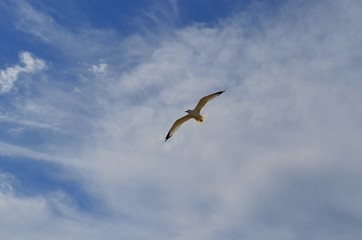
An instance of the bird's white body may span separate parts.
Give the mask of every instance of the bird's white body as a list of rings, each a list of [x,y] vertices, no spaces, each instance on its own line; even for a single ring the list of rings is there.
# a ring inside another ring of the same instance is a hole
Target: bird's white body
[[[198,122],[203,122],[204,118],[198,111],[194,110],[188,110],[186,111],[190,117],[194,119]]]

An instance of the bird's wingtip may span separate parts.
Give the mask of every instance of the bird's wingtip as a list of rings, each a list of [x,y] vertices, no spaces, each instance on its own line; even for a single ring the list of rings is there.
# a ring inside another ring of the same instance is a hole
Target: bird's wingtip
[[[169,134],[168,133],[164,141],[165,142],[172,136]]]

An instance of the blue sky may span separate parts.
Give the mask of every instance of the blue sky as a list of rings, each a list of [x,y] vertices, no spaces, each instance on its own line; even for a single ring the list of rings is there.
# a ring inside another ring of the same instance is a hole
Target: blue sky
[[[0,3],[0,229],[3,239],[196,239],[294,240],[311,239],[362,239],[362,177],[360,173],[362,152],[362,81],[362,30],[362,3],[353,0],[339,1],[241,1],[231,0],[107,1],[89,0],[47,1],[5,0]],[[221,90],[227,91],[205,107],[204,112],[209,116],[202,126],[187,121],[166,144],[164,139],[172,123],[204,95]]]

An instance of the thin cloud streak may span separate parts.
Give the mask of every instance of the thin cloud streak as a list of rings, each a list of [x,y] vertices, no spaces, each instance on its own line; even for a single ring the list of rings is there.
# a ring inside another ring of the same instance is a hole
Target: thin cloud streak
[[[68,159],[48,154],[42,152],[38,152],[31,149],[26,148],[0,141],[0,155],[5,156],[25,157],[30,159],[47,161],[64,164],[71,166],[76,166],[80,163],[75,159]]]

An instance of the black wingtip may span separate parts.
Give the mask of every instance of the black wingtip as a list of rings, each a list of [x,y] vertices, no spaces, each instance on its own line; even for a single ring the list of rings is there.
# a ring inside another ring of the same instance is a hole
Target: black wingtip
[[[165,142],[171,137],[169,133],[168,133],[164,141]]]
[[[223,90],[216,93],[219,94],[219,95],[225,92],[225,90]]]

